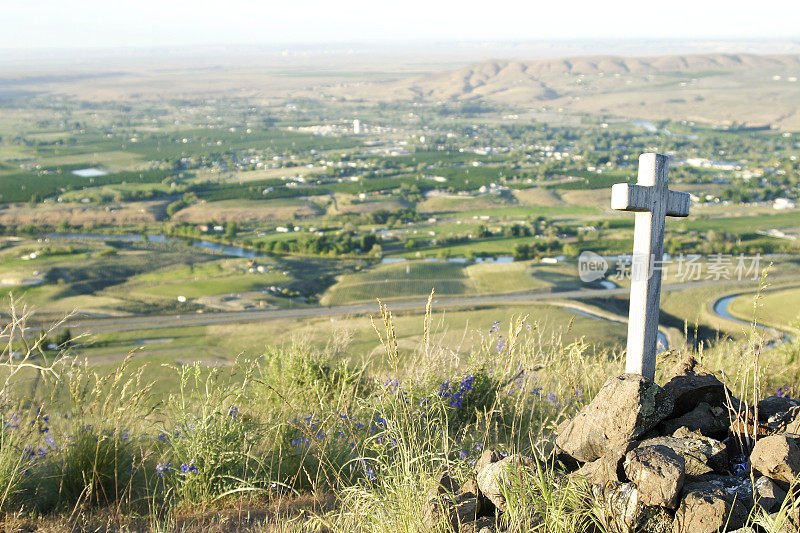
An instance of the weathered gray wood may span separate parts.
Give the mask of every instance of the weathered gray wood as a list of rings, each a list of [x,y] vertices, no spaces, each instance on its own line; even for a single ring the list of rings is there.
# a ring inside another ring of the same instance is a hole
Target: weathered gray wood
[[[648,188],[635,184],[620,183],[622,184],[615,184],[612,188],[612,209],[623,210],[638,212],[652,211],[652,205],[654,198],[650,193]],[[690,204],[690,194],[673,191],[668,191],[666,213],[667,216],[684,217],[688,216]]]
[[[661,262],[663,258],[663,241],[666,216],[688,217],[690,201],[688,194],[668,190],[668,156],[654,153],[645,153],[640,156],[637,184],[615,184],[612,189],[612,209],[635,211],[634,244],[632,258],[630,306],[627,345],[626,372],[640,375],[654,380],[657,346],[661,281]]]

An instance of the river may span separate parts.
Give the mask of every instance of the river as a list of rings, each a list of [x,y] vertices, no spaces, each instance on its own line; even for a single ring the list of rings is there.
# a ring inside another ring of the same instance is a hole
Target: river
[[[234,257],[249,258],[267,257],[267,255],[252,249],[242,247],[226,245],[202,239],[184,238],[177,238],[167,237],[163,235],[149,234],[144,236],[148,242],[163,243],[181,243],[205,250],[215,252]],[[127,235],[79,233],[49,233],[47,238],[82,239],[113,241],[136,242],[144,240],[142,235]]]

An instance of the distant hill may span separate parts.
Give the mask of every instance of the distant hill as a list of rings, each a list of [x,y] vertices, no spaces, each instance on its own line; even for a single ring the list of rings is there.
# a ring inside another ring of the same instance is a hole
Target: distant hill
[[[712,54],[651,57],[620,57],[610,56],[539,60],[535,61],[489,60],[457,69],[394,82],[369,84],[344,88],[340,92],[343,97],[431,102],[482,100],[497,103],[551,108],[645,118],[672,118],[718,123],[739,123],[800,130],[800,55],[786,55]]]

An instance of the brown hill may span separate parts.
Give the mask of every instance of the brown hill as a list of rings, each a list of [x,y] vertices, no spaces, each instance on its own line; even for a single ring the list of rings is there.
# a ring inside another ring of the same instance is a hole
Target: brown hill
[[[631,58],[608,56],[541,60],[535,61],[489,60],[457,69],[394,82],[345,87],[340,91],[340,97],[382,100],[410,100],[430,103],[452,101],[481,100],[497,103],[550,108],[642,118],[672,118],[717,123],[738,123],[765,125],[800,130],[800,55],[767,56],[744,54],[714,54]]]

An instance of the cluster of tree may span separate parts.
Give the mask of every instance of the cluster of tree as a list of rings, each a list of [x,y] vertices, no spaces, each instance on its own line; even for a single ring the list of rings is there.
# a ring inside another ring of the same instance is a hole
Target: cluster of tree
[[[166,209],[166,213],[170,218],[176,213],[181,210],[197,202],[197,197],[195,193],[190,192],[185,194],[179,199],[169,204]]]
[[[300,237],[270,241],[260,241],[256,246],[260,251],[276,253],[292,253],[312,255],[327,255],[331,256],[348,255],[358,253],[369,253],[374,255],[382,253],[378,238],[372,234],[366,234],[361,236],[348,232],[327,235],[305,234]]]
[[[514,245],[513,254],[515,260],[520,260],[537,259],[541,257],[562,253],[569,255],[574,255],[565,253],[572,250],[565,250],[560,241],[556,239],[548,239],[529,243],[518,243]]]
[[[406,224],[421,221],[423,217],[414,208],[406,208],[393,211],[383,209],[374,211],[366,216],[366,223],[382,225],[393,226],[398,223],[402,223]]]

